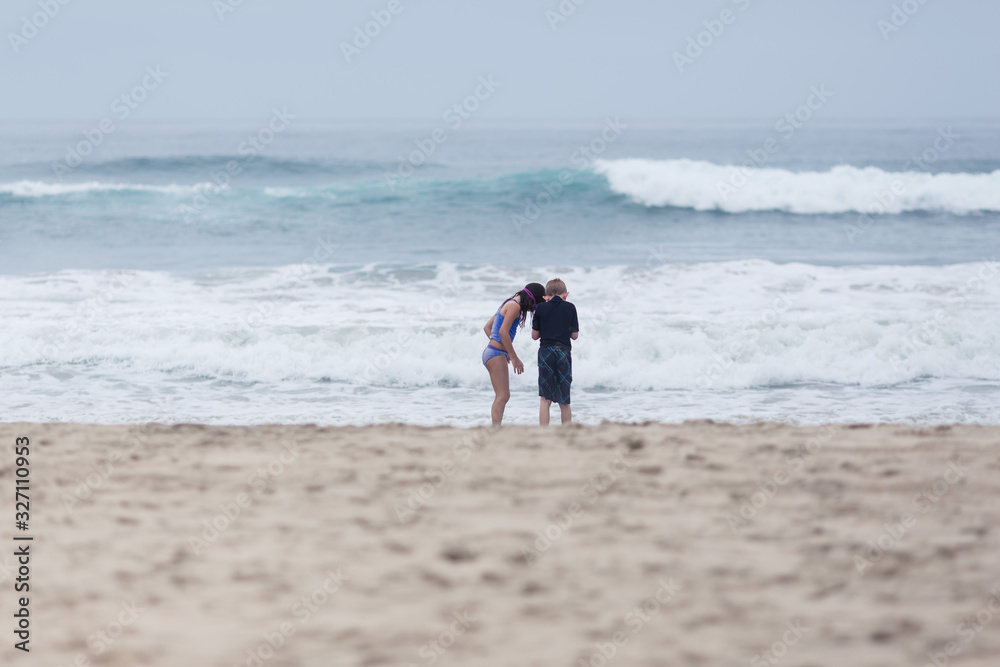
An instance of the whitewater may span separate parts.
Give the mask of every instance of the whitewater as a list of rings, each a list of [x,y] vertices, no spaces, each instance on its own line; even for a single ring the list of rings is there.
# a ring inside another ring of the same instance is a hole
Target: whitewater
[[[472,267],[449,264],[407,267],[305,265],[193,275],[147,272],[64,271],[54,276],[0,277],[5,300],[6,324],[0,335],[4,357],[2,410],[33,419],[114,422],[156,417],[159,412],[223,423],[294,421],[360,423],[373,420],[478,423],[490,388],[478,358],[485,341],[481,328],[493,309],[519,281],[563,277],[581,314],[582,335],[574,350],[577,411],[585,422],[608,418],[603,406],[613,394],[617,407],[630,395],[634,405],[621,415],[636,420],[674,421],[695,415],[680,406],[698,395],[701,416],[735,420],[764,416],[810,422],[855,420],[863,397],[897,388],[899,394],[869,413],[883,421],[928,420],[911,395],[924,384],[962,386],[946,393],[963,421],[995,420],[1000,373],[996,331],[1000,330],[1000,267],[995,260],[941,267],[830,267],[750,261],[688,265],[660,264],[653,253],[644,265],[595,269]],[[524,332],[515,342],[530,369],[512,382],[516,400],[533,397],[534,347]],[[786,391],[799,386],[798,397],[770,408],[768,390]],[[336,409],[345,397],[354,398],[348,411]],[[839,399],[811,405],[826,393]]]
[[[793,422],[1000,423],[1000,279],[1000,126],[989,124],[955,126],[956,141],[932,160],[917,161],[941,134],[938,126],[810,125],[761,167],[747,167],[746,155],[770,136],[770,126],[745,123],[630,127],[585,165],[573,158],[603,130],[599,123],[536,127],[463,127],[411,176],[386,183],[401,154],[428,130],[423,125],[290,127],[239,173],[219,181],[248,127],[137,126],[121,132],[64,179],[54,178],[51,167],[77,128],[27,127],[0,130],[11,149],[0,156],[0,409],[6,420],[48,421],[361,424],[392,421],[470,426],[487,423],[492,391],[480,360],[484,324],[503,299],[528,282],[564,278],[580,314],[581,338],[574,348],[574,414],[581,422],[702,419]],[[533,423],[537,405],[535,347],[526,331],[515,340],[528,372],[512,379],[511,423]]]

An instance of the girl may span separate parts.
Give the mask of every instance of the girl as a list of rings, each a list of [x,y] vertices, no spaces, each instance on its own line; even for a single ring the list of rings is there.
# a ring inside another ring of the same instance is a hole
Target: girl
[[[489,342],[482,356],[483,363],[489,373],[495,396],[491,412],[493,426],[501,424],[506,404],[510,398],[508,364],[513,364],[515,374],[522,374],[525,367],[514,350],[512,342],[519,327],[523,328],[528,312],[534,312],[535,306],[543,301],[545,290],[540,283],[530,283],[523,289],[502,303],[495,315],[484,325],[484,332],[489,338]]]

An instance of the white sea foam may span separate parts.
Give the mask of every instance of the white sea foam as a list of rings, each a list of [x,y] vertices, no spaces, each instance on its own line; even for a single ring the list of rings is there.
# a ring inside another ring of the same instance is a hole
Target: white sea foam
[[[813,214],[859,212],[898,213],[909,211],[939,211],[963,214],[979,211],[1000,211],[1000,170],[989,173],[959,173],[887,172],[874,167],[837,166],[826,172],[795,172],[773,168],[756,169],[744,177],[743,167],[692,160],[621,159],[596,161],[594,169],[606,177],[612,190],[650,208],[668,206],[708,211],[715,210],[736,213],[773,210],[799,214]]]
[[[176,195],[190,194],[202,190],[216,188],[215,184],[207,182],[190,185],[152,185],[140,184],[89,182],[79,183],[49,183],[38,181],[23,180],[10,183],[0,184],[0,192],[19,197],[38,197],[55,196],[101,192],[133,191],[138,192],[153,192]]]
[[[281,199],[292,199],[318,197],[326,199],[337,199],[337,195],[325,187],[278,187],[266,187],[262,190],[266,196]]]
[[[72,374],[87,368],[112,378],[118,372],[139,373],[154,385],[184,377],[265,384],[277,388],[326,381],[357,387],[488,387],[479,358],[485,339],[480,328],[505,295],[527,279],[544,279],[548,274],[488,267],[468,268],[444,265],[414,269],[356,269],[301,266],[270,270],[246,270],[196,277],[150,272],[123,274],[69,271],[43,276],[0,276],[0,291],[8,297],[0,340],[3,372],[17,374],[43,367]],[[742,389],[810,382],[875,387],[937,378],[1000,381],[996,334],[1000,327],[1000,275],[994,262],[938,267],[828,267],[743,261],[709,264],[659,266],[647,272],[620,267],[560,270],[580,311],[582,336],[575,350],[575,388],[601,390]],[[524,331],[515,343],[531,366],[534,346]]]

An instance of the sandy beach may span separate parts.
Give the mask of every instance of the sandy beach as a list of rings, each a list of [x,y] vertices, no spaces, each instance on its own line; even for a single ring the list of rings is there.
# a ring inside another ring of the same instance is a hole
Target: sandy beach
[[[692,421],[681,425],[476,429],[375,426],[360,428],[0,424],[8,453],[0,463],[9,546],[13,531],[14,439],[31,438],[31,653],[16,652],[9,630],[3,664],[216,666],[445,665],[799,665],[804,666],[997,665],[1000,645],[1000,499],[997,427],[730,425]],[[16,558],[8,554],[2,564],[4,614],[11,619]]]

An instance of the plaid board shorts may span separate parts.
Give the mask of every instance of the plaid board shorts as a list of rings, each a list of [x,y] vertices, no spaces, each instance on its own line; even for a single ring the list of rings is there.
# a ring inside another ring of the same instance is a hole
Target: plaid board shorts
[[[538,352],[539,386],[539,396],[560,404],[570,405],[570,390],[572,379],[572,361],[570,349],[562,347],[540,347]]]

